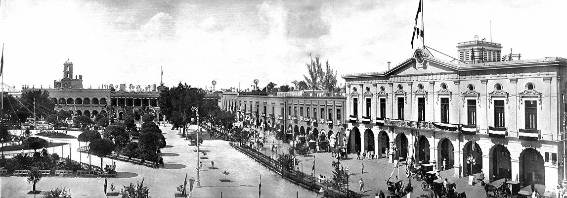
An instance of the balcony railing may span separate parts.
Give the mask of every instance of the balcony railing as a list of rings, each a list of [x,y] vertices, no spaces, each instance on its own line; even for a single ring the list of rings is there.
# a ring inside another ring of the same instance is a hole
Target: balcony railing
[[[477,134],[478,130],[476,127],[476,125],[462,125],[461,128],[461,133],[464,134],[472,135]]]
[[[385,124],[385,119],[383,118],[377,117],[376,120],[376,125],[380,126],[384,126]]]
[[[442,123],[436,122],[437,123],[432,123],[433,126],[438,129],[448,131],[454,131],[452,132],[458,131],[459,127],[459,125],[457,124]]]
[[[371,123],[371,119],[370,116],[363,116],[362,119],[362,123],[366,124],[370,124]]]
[[[536,129],[519,129],[519,133],[518,134],[520,138],[521,139],[534,140],[538,140],[540,137],[540,131]]]
[[[488,132],[489,136],[501,137],[505,137],[507,134],[507,129],[504,127],[493,127],[489,126],[489,128]]]

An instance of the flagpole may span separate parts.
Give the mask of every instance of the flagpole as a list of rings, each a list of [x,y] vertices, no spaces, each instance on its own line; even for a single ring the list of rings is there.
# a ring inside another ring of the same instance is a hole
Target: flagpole
[[[424,32],[424,14],[423,16],[424,11],[423,2],[424,0],[419,1],[421,2],[421,17],[422,15],[421,20],[422,24],[421,31]],[[422,45],[424,49],[425,47],[425,42],[424,35],[422,32]]]
[[[1,64],[0,67],[1,85],[0,103],[0,116],[4,117],[3,116],[3,99],[4,91],[3,74],[3,58],[4,46],[4,42],[2,48],[2,53],[0,63]]]

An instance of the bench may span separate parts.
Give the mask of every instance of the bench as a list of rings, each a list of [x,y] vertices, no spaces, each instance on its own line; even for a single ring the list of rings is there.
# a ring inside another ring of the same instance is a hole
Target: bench
[[[47,176],[51,174],[51,170],[40,170],[40,172],[42,175],[43,176]]]
[[[18,176],[27,176],[29,174],[30,170],[15,170],[13,174],[13,175]]]
[[[55,170],[55,174],[60,176],[71,175],[73,172],[70,170]]]

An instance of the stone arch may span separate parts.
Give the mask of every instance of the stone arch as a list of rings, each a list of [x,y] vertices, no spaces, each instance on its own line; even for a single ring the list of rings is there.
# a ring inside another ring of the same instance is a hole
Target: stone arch
[[[301,126],[299,130],[299,132],[301,135],[305,135],[305,130],[304,126]]]
[[[387,157],[389,148],[390,147],[390,143],[388,134],[384,131],[380,131],[378,135],[378,149],[380,157],[385,156],[383,157]]]
[[[523,186],[533,184],[540,184],[545,185],[545,172],[544,161],[542,155],[536,149],[532,148],[527,148],[522,151],[519,161],[520,165],[519,171],[520,179],[519,179]]]
[[[96,110],[93,110],[92,113],[93,117],[95,117],[100,113]]]
[[[415,151],[415,160],[418,162],[425,163],[429,163],[430,157],[430,145],[428,140],[425,136],[421,135],[418,138],[414,148],[416,148]]]
[[[93,98],[92,100],[92,104],[97,105],[99,104],[99,102],[98,98]]]
[[[57,104],[58,104],[58,102],[56,98],[51,98],[52,103]]]
[[[364,151],[375,151],[374,135],[372,130],[370,129],[366,129],[364,133]]]
[[[105,98],[101,98],[99,103],[102,105],[107,105],[107,99]]]
[[[75,100],[75,104],[83,104],[83,100],[80,98],[76,98]]]
[[[481,148],[477,143],[473,141],[469,141],[464,145],[463,152],[463,175],[465,176],[475,174],[477,173],[482,172],[482,152]]]
[[[350,153],[356,153],[360,152],[361,146],[361,135],[359,130],[357,127],[353,127],[355,128],[352,128],[349,134],[349,139],[347,145],[347,152]]]
[[[439,141],[438,146],[437,153],[438,151],[438,163],[437,161],[438,167],[441,167],[442,170],[445,170],[453,168],[454,164],[454,148],[452,142],[447,138],[443,138],[443,139]]]
[[[509,150],[504,146],[500,144],[496,144],[490,149],[489,154],[489,162],[490,160],[489,168],[490,180],[497,180],[503,178],[513,179],[512,178],[511,171],[511,156]]]
[[[66,104],[66,100],[63,98],[59,98],[59,102],[57,103],[65,105]]]
[[[406,157],[407,159],[408,149],[408,140],[405,134],[404,133],[400,133],[396,136],[395,141],[395,146],[394,159],[397,160],[405,161]]]
[[[72,98],[68,98],[66,102],[66,104],[75,104],[73,99]]]
[[[89,110],[85,110],[83,113],[85,116],[90,117],[91,115],[91,114]]]
[[[85,105],[89,105],[90,103],[90,98],[85,98],[84,97],[83,102]]]
[[[76,111],[76,116],[82,116],[82,112],[79,110]]]

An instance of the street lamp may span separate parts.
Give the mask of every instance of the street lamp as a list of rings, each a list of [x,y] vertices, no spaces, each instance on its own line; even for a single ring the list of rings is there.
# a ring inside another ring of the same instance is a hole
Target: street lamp
[[[200,187],[200,157],[199,142],[199,138],[200,128],[199,123],[198,108],[194,106],[190,108],[192,109],[191,110],[195,112],[195,114],[197,121],[197,126],[198,128],[196,137],[197,155],[197,186]]]

